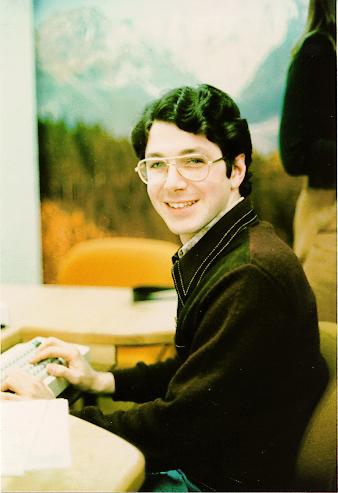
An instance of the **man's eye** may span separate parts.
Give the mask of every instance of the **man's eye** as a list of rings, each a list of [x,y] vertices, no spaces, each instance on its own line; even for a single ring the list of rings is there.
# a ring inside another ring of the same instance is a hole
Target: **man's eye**
[[[156,161],[149,163],[150,170],[151,169],[157,169],[162,168],[166,166],[166,162],[164,161],[162,161],[158,160],[160,161]]]
[[[205,160],[203,158],[199,157],[192,157],[187,159],[186,158],[185,165],[188,166],[196,166],[205,164]]]

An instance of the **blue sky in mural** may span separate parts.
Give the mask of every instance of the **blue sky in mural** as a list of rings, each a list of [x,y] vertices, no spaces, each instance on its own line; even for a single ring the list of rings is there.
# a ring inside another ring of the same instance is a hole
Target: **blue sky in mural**
[[[172,0],[34,0],[36,36],[38,102],[38,115],[62,118],[71,125],[80,120],[90,123],[98,122],[116,135],[126,135],[146,102],[170,88],[185,84],[210,83],[228,92],[237,101],[253,132],[254,146],[267,152],[275,148],[281,98],[292,45],[303,30],[308,0]]]

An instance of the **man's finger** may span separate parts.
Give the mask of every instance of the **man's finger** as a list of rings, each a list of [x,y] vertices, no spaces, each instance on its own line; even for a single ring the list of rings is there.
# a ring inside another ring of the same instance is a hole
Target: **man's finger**
[[[3,400],[9,400],[14,401],[23,400],[23,397],[20,396],[16,394],[8,392],[5,392],[1,391],[0,394],[0,399]]]
[[[56,345],[57,346],[62,346],[69,345],[69,343],[67,343],[64,341],[55,337],[49,337],[45,339],[44,339],[39,348],[40,349]]]
[[[51,345],[51,346],[44,348],[39,349],[30,360],[31,363],[34,364],[48,358],[56,358],[61,357],[67,362],[68,362],[77,355],[77,349],[73,346],[69,345],[65,346],[61,346]]]
[[[58,377],[63,377],[69,382],[74,385],[77,385],[79,382],[79,378],[80,376],[78,371],[74,369],[71,369],[63,365],[55,364],[56,363],[52,363],[47,365],[46,369],[49,374]]]
[[[28,378],[28,380],[31,376],[26,372],[22,369],[17,367],[13,367],[13,368],[8,369],[5,374],[3,380],[1,384],[1,391],[8,391],[6,390],[15,391],[17,390],[13,387],[16,386],[18,381],[19,384],[24,381]]]

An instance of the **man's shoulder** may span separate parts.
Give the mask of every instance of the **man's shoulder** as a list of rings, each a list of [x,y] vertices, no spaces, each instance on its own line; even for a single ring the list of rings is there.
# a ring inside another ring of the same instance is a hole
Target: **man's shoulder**
[[[286,293],[294,292],[300,289],[307,292],[309,288],[302,266],[293,251],[276,233],[272,225],[264,221],[259,221],[247,228],[238,244],[231,251],[220,257],[211,270],[205,280],[204,290],[207,292],[221,289],[221,286],[226,286],[228,290],[233,283],[245,285],[252,284],[254,290],[263,283],[267,283]]]
[[[219,275],[223,276],[238,270],[242,271],[249,267],[254,267],[268,274],[271,278],[276,277],[292,275],[299,273],[302,277],[303,271],[298,259],[290,246],[276,234],[274,227],[270,223],[263,221],[258,221],[251,225],[242,233],[242,237],[234,244],[232,249],[219,258],[215,265],[214,270]]]
[[[269,223],[265,221],[260,221],[249,228],[249,242],[250,256],[252,260],[266,259],[280,261],[280,255],[291,261],[298,261],[292,249],[276,232],[274,227]]]
[[[228,264],[228,271],[245,264],[254,264],[258,265],[268,263],[275,263],[280,264],[286,262],[300,264],[291,247],[281,238],[277,234],[273,226],[269,223],[265,221],[257,220],[242,231],[241,235],[232,244],[229,250],[225,249],[224,254],[220,256],[219,263]]]
[[[264,221],[262,221],[250,228],[249,237],[250,262],[270,276],[283,283],[286,284],[291,280],[300,283],[306,282],[304,272],[299,260],[289,245],[277,235],[272,225]]]

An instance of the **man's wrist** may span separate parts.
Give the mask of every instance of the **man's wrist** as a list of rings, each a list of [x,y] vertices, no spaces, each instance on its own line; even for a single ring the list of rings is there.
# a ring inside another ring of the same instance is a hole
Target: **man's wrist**
[[[105,394],[105,393],[109,394],[113,394],[115,391],[115,380],[113,374],[110,372],[98,372],[100,371],[96,372],[95,376],[91,390],[92,392],[100,394],[100,393]]]

